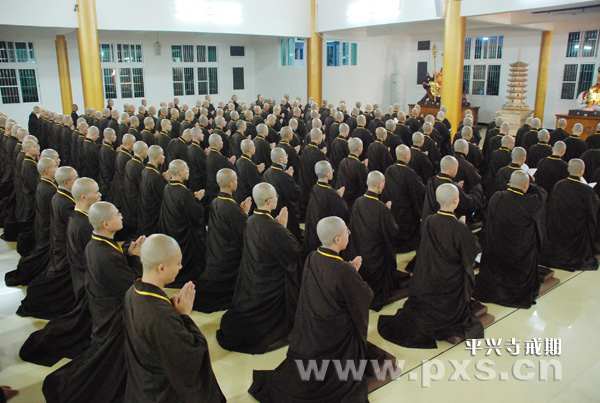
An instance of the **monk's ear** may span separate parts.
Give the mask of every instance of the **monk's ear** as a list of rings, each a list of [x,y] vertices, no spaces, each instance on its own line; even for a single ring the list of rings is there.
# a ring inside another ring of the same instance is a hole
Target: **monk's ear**
[[[156,269],[160,275],[161,274],[165,271],[165,267],[166,268],[164,263],[159,263],[156,268]]]

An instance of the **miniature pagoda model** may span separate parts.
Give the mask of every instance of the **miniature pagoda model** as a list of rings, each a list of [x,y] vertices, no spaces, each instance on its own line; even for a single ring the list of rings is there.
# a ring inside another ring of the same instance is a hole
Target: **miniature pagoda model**
[[[526,90],[525,90],[527,79],[527,68],[528,64],[521,61],[521,56],[519,52],[519,59],[517,62],[510,64],[509,84],[508,85],[509,89],[506,91],[510,94],[506,98],[510,100],[503,105],[502,109],[506,110],[525,111],[529,111],[529,106],[524,103],[525,95]]]
[[[527,117],[531,116],[533,112],[528,105],[524,103],[527,81],[527,63],[521,61],[521,51],[519,51],[518,61],[514,63],[510,64],[509,82],[507,91],[509,95],[507,97],[509,101],[503,105],[501,110],[504,121],[510,124],[509,134],[516,135],[518,130],[524,123]]]

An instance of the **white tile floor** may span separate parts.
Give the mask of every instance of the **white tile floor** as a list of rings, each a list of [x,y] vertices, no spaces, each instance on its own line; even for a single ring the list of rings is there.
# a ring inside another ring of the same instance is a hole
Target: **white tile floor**
[[[394,314],[404,301],[398,301],[378,313],[370,312],[369,340],[404,361],[402,377],[369,394],[370,402],[423,401],[508,402],[596,402],[600,401],[600,390],[597,386],[600,372],[600,272],[572,273],[557,271],[556,276],[562,281],[557,287],[540,298],[537,305],[528,310],[518,310],[488,304],[489,311],[497,320],[485,330],[485,338],[502,339],[501,356],[485,356],[485,349],[472,356],[464,343],[454,346],[442,341],[436,350],[406,349],[383,340],[376,331],[377,317],[381,314]],[[19,317],[14,313],[25,293],[25,289],[5,287],[3,274],[15,267],[19,257],[12,244],[0,241],[0,368],[0,382],[21,390],[21,394],[13,402],[44,402],[41,387],[44,376],[68,361],[64,359],[51,369],[20,361],[18,352],[23,342],[31,332],[44,326],[46,321]],[[286,348],[268,354],[254,356],[229,352],[220,348],[215,339],[222,313],[209,314],[193,313],[193,318],[209,341],[212,364],[221,388],[230,402],[251,402],[255,400],[246,392],[251,383],[252,369],[272,369],[283,360]],[[522,345],[519,356],[512,356],[506,350],[504,341],[513,338],[523,342],[541,337],[543,355],[545,338],[560,338],[562,352],[560,356],[545,356],[525,355]],[[553,358],[562,371],[558,380],[554,380],[552,369],[543,372],[540,367]],[[440,369],[438,381],[432,380],[429,387],[424,386],[427,374],[435,374],[435,365]],[[465,366],[465,373],[455,371],[452,363]],[[493,380],[477,380],[491,372]],[[548,381],[539,380],[544,372],[548,372]],[[411,256],[404,255],[397,258],[401,263]],[[528,375],[532,380],[519,380]],[[421,366],[422,361],[430,362]],[[483,359],[491,360],[486,364]],[[506,375],[506,380],[499,380]]]

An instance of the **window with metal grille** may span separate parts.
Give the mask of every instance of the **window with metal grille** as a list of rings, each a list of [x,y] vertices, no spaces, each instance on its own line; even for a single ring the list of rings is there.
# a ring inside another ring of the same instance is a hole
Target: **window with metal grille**
[[[486,96],[487,95],[499,95],[499,89],[500,73],[501,65],[488,65]]]
[[[465,59],[470,59],[471,53],[471,38],[465,38],[464,58]]]
[[[194,95],[195,93],[194,78],[194,69],[192,68],[184,68],[184,81],[185,95]]]
[[[503,36],[494,36],[490,37],[484,37],[476,38],[475,42],[475,46],[474,59],[500,59],[502,56],[503,40]],[[465,55],[467,48],[465,42]],[[470,44],[469,47],[470,50]]]
[[[133,84],[131,68],[120,68],[120,76],[121,98],[133,98]]]
[[[23,103],[30,102],[39,102],[38,90],[37,86],[36,73],[34,69],[19,69],[19,77],[22,97]]]
[[[587,90],[591,87],[594,76],[594,64],[581,64],[580,67],[579,79],[577,91],[577,95]]]
[[[175,67],[172,69],[173,73],[173,87],[174,95],[176,96],[180,96],[184,95],[184,87],[183,72],[183,68],[179,67]]]
[[[183,61],[182,50],[182,46],[180,45],[173,45],[171,46],[172,56],[172,61],[175,62],[181,62]]]
[[[575,95],[575,91],[577,78],[578,64],[566,64],[564,70],[563,77],[563,81],[561,95],[561,99],[574,99]]]
[[[197,69],[198,79],[198,95],[208,95],[208,72],[207,67],[201,67]]]
[[[2,104],[8,104],[19,103],[20,101],[15,69],[0,69],[0,94],[2,98]]]
[[[141,45],[127,44],[117,44],[117,56],[118,62],[142,62],[142,56]]]
[[[194,62],[194,54],[193,49],[194,49],[193,45],[183,45],[183,62]]]
[[[469,65],[464,65],[463,68],[463,91],[465,94],[469,94],[470,87],[471,71],[471,66]]]
[[[198,45],[196,46],[197,52],[197,61],[200,62],[206,62],[206,46],[202,45]]]
[[[422,85],[425,80],[427,76],[427,74],[428,62],[418,62],[417,65],[417,80],[416,84],[421,85]]]
[[[143,72],[143,68],[132,68],[133,76],[133,81],[134,97],[143,97],[145,96]]]
[[[417,50],[421,51],[422,50],[430,50],[430,42],[429,40],[425,40],[423,41],[418,41],[417,46]]]
[[[580,32],[570,32],[569,34],[567,48],[567,52],[566,57],[577,57],[578,55],[580,36]]]
[[[113,99],[117,98],[116,86],[115,77],[115,68],[103,68],[104,90],[106,100],[107,99]]]
[[[244,68],[242,67],[234,67],[233,70],[233,89],[236,90],[243,90],[245,89],[244,84]]]
[[[339,66],[340,64],[340,41],[327,41],[327,66]]]
[[[300,38],[288,38],[284,39],[281,39],[281,66],[294,66],[298,67],[304,65],[304,39]]]
[[[342,65],[348,65],[349,63],[349,59],[350,47],[348,42],[343,42],[342,45]]]
[[[584,38],[583,47],[581,51],[581,57],[595,57],[597,48],[597,44],[598,30],[594,30],[590,31],[585,31]]]
[[[209,81],[209,92],[211,95],[216,94],[218,94],[218,72],[216,67],[209,67],[208,69]]]
[[[245,47],[243,46],[230,46],[230,56],[245,56]]]
[[[101,62],[114,62],[114,49],[113,44],[101,44],[100,46],[101,58]]]
[[[472,91],[471,94],[474,95],[485,95],[486,73],[486,65],[474,65],[473,68]]]
[[[9,63],[36,63],[35,57],[33,43],[29,42],[12,42],[0,41],[0,62]]]
[[[217,62],[217,47],[215,46],[208,46],[208,62]]]

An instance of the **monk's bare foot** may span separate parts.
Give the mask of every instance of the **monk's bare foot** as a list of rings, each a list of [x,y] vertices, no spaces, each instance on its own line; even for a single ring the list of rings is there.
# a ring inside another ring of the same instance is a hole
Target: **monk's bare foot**
[[[6,400],[9,400],[19,394],[19,390],[13,389],[9,386],[5,385],[0,386],[0,387],[2,391]]]

